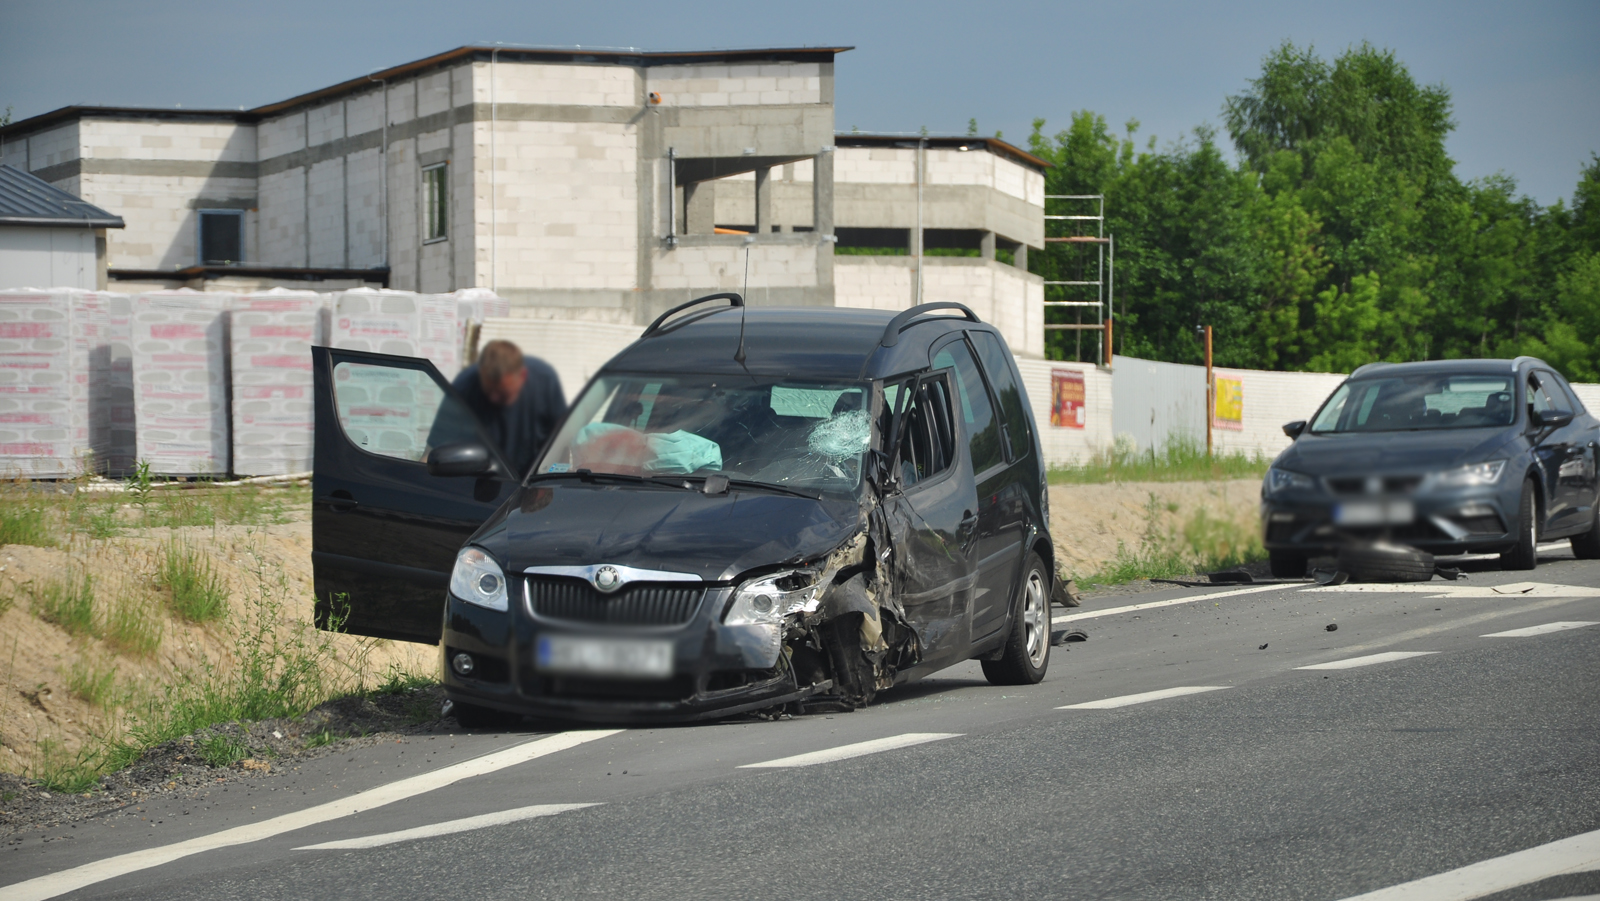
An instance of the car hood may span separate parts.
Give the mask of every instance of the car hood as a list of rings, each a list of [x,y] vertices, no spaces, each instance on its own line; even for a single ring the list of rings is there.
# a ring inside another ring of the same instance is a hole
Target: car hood
[[[861,505],[853,499],[819,500],[739,488],[711,497],[699,491],[655,487],[565,484],[524,487],[470,541],[488,551],[514,573],[530,566],[616,564],[648,569],[693,573],[708,581],[729,581],[751,568],[814,558],[835,549],[861,526]]]
[[[1511,441],[1516,433],[1503,429],[1463,429],[1454,430],[1353,433],[1319,435],[1306,432],[1279,456],[1275,464],[1286,469],[1319,476],[1397,472],[1434,472],[1481,461]]]

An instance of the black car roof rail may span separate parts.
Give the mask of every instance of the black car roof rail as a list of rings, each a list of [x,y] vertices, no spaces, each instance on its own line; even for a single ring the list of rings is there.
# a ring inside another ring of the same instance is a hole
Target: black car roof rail
[[[918,317],[937,310],[946,309],[959,310],[967,320],[976,323],[982,322],[971,309],[962,304],[954,302],[931,302],[915,306],[900,313],[893,318],[886,328],[879,344],[883,347],[891,347],[897,344],[901,332],[925,320],[918,321]]]
[[[745,300],[740,294],[733,292],[722,292],[701,297],[676,306],[666,311],[649,325],[641,335],[641,339],[648,337],[658,331],[665,321],[674,315],[686,309],[705,302],[724,299],[730,300],[730,307],[745,307]]]

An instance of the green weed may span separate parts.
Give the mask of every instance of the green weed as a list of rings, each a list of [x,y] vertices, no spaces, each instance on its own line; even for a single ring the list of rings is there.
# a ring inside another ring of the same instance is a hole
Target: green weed
[[[151,655],[160,647],[165,625],[152,604],[137,596],[124,594],[109,603],[105,616],[104,637],[111,645],[128,654],[142,657]]]
[[[67,675],[67,685],[69,693],[94,707],[109,707],[115,699],[115,689],[116,669],[113,665],[102,668],[87,660],[81,658],[69,668]]]
[[[117,504],[113,502],[83,500],[74,505],[68,516],[68,521],[75,534],[81,534],[92,539],[104,539],[117,536],[123,530],[123,523],[119,521]]]
[[[1078,580],[1085,585],[1113,585],[1143,579],[1168,579],[1231,568],[1266,558],[1259,532],[1253,523],[1242,525],[1211,515],[1203,508],[1196,509],[1184,522],[1180,532],[1162,526],[1162,512],[1177,513],[1177,504],[1161,504],[1152,492],[1145,506],[1145,531],[1137,548],[1131,550],[1120,541],[1114,559],[1100,571]]]
[[[199,739],[200,755],[211,767],[227,767],[250,756],[250,749],[244,742],[227,733],[215,733]]]
[[[372,695],[395,695],[406,694],[436,684],[436,680],[430,677],[406,671],[397,665],[391,665],[382,683],[371,690]]]
[[[0,502],[0,545],[14,544],[47,547],[54,546],[56,541],[48,526],[45,511],[41,505],[12,501]]]
[[[38,745],[38,752],[35,763],[29,769],[28,775],[42,784],[46,790],[75,794],[82,793],[97,787],[100,773],[100,755],[94,750],[86,746],[75,753],[67,751],[61,743],[54,739],[42,739]]]
[[[335,733],[324,727],[323,729],[308,736],[303,746],[308,749],[312,749],[329,745],[340,740],[344,737]]]
[[[49,622],[54,623],[73,635],[91,636],[97,633],[97,620],[92,576],[85,572],[80,579],[69,574],[66,578],[32,583],[32,606],[36,615]]]
[[[166,544],[158,564],[156,584],[169,592],[172,609],[180,617],[193,623],[204,623],[220,618],[227,610],[227,591],[223,578],[213,567],[207,555],[179,541],[171,541]]]
[[[1264,454],[1247,455],[1237,451],[1207,455],[1203,445],[1192,439],[1177,435],[1162,448],[1140,452],[1128,441],[1120,440],[1109,449],[1097,452],[1084,462],[1073,466],[1053,468],[1049,471],[1050,484],[1074,484],[1143,481],[1198,481],[1263,477],[1271,462]]]

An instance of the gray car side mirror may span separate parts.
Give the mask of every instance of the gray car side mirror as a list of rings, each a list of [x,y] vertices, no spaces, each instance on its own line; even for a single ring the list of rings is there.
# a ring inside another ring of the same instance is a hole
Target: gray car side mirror
[[[1282,426],[1283,433],[1292,440],[1297,439],[1307,426],[1307,422],[1303,420],[1298,420],[1287,423]]]
[[[430,449],[425,460],[428,473],[433,476],[484,476],[496,474],[499,468],[493,456],[485,445],[477,442],[461,442],[444,445]]]
[[[1533,423],[1538,426],[1552,428],[1561,428],[1571,423],[1574,418],[1574,412],[1561,409],[1552,409],[1543,412],[1535,410],[1530,412],[1530,417]]]

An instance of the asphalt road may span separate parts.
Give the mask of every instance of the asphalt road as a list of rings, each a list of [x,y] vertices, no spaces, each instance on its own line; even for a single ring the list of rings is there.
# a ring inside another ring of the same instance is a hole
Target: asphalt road
[[[1600,896],[1600,562],[1573,561],[1562,547],[1529,574],[1478,567],[1467,580],[1414,586],[1191,588],[1089,600],[1082,609],[1057,610],[1058,628],[1084,628],[1090,640],[1056,648],[1046,682],[1031,688],[992,688],[971,663],[888,693],[869,710],[775,722],[418,738],[321,760],[213,792],[205,805],[168,797],[0,851],[0,901],[16,898],[789,898],[1343,899],[1404,885],[1374,898],[1552,899]]]

